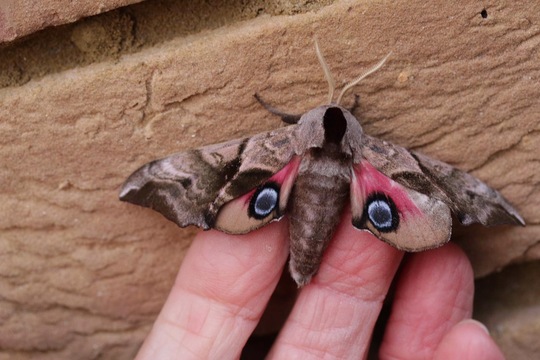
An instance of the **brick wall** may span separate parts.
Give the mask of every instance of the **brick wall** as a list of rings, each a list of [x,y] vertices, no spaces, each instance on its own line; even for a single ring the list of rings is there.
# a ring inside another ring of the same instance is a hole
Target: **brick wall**
[[[469,171],[500,191],[516,206],[529,224],[526,228],[455,227],[455,238],[467,251],[479,276],[489,275],[514,263],[531,262],[506,268],[496,279],[500,293],[478,292],[477,309],[510,359],[531,358],[540,353],[531,333],[540,318],[531,311],[540,303],[503,295],[519,283],[527,298],[540,299],[540,291],[515,274],[540,274],[540,196],[539,192],[540,96],[540,7],[535,0],[519,5],[509,1],[483,8],[478,2],[410,1],[405,3],[346,1],[303,2],[299,1],[252,2],[232,1],[220,6],[213,2],[129,1],[76,1],[40,1],[39,8],[24,1],[0,4],[0,158],[3,164],[0,177],[0,358],[89,359],[132,359],[168,292],[194,230],[179,229],[156,213],[118,202],[117,191],[128,174],[147,161],[179,151],[272,129],[282,125],[252,99],[255,91],[280,108],[301,112],[323,103],[326,96],[326,84],[314,54],[312,39],[316,34],[336,79],[344,83],[393,51],[387,65],[356,88],[362,102],[357,114],[366,132],[425,153]],[[501,308],[492,304],[493,296],[502,296]],[[489,288],[489,279],[478,284]]]

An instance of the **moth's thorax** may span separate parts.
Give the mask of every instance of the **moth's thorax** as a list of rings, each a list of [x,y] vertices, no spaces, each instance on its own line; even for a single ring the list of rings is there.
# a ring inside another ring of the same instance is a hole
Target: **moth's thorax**
[[[354,159],[357,164],[361,159],[361,155],[357,150],[361,148],[361,143],[363,135],[362,129],[357,119],[346,109],[340,106],[333,104],[318,107],[304,114],[301,118],[295,130],[295,152],[298,154],[304,154],[308,149],[321,148],[330,142],[336,144],[342,154]]]
[[[339,222],[343,209],[349,198],[349,187],[351,175],[351,160],[343,159],[340,153],[324,151],[324,149],[312,149],[305,154],[301,162],[294,188],[290,198],[288,208],[291,258],[290,265],[291,274],[298,284],[307,284],[318,268],[324,251],[332,237]]]

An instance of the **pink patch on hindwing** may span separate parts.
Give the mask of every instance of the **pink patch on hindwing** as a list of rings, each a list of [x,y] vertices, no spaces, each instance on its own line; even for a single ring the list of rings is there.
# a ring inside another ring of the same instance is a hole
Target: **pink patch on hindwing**
[[[356,179],[351,185],[351,190],[355,196],[360,196],[362,199],[355,199],[363,204],[369,196],[376,193],[383,194],[392,199],[398,211],[403,216],[410,215],[421,216],[422,212],[410,197],[406,188],[391,179],[380,172],[367,161],[363,160],[353,168]]]
[[[284,209],[291,190],[294,184],[298,170],[302,158],[298,156],[294,156],[290,162],[283,168],[271,177],[260,186],[270,183],[274,183],[278,185],[280,189],[280,208]],[[254,194],[258,189],[260,187],[253,189],[246,194],[232,201],[237,201],[243,203],[247,208]]]
[[[247,193],[224,204],[220,209],[216,217],[215,228],[231,234],[243,234],[258,228],[266,224],[271,221],[279,219],[286,208],[287,202],[295,180],[301,158],[296,156],[283,168],[261,184]]]

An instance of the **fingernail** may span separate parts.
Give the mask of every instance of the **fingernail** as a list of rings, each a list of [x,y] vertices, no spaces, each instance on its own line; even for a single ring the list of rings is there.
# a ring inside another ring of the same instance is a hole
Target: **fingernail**
[[[490,335],[488,328],[482,323],[474,319],[468,319],[464,320],[460,323],[468,323],[473,324],[478,327],[482,329],[486,334]]]

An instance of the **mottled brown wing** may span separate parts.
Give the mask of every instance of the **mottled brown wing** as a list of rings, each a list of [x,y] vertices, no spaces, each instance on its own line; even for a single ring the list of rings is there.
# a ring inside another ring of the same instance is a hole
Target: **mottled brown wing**
[[[411,152],[406,149],[376,138],[364,135],[362,145],[362,155],[367,160],[378,170],[396,182],[409,188],[444,202],[463,224],[481,223],[486,226],[502,224],[525,224],[518,212],[503,198],[501,194],[471,175],[444,163],[415,152]]]
[[[285,166],[295,154],[291,143],[291,135],[295,126],[289,126],[269,132],[256,135],[252,137],[234,140],[172,155],[163,159],[150,162],[133,173],[125,182],[120,193],[120,199],[141,206],[152,208],[180,226],[195,225],[205,229],[213,228],[217,213],[223,204],[246,193],[260,185]]]

